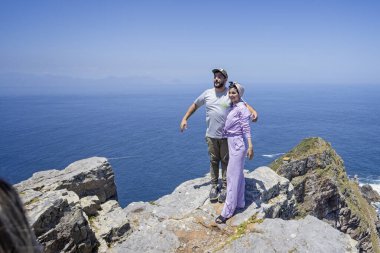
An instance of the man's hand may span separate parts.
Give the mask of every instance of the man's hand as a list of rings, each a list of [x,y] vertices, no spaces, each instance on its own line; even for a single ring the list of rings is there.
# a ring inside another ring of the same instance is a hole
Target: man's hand
[[[187,120],[197,109],[198,108],[196,104],[194,103],[192,104],[191,104],[182,120],[180,124],[180,131],[182,132],[187,129]]]
[[[245,102],[246,107],[247,107],[251,114],[251,116],[252,122],[256,122],[258,118],[258,114],[256,110],[248,104],[246,103]]]
[[[180,127],[180,131],[183,132],[186,128],[187,130],[187,120],[183,119],[181,122]]]
[[[256,111],[254,109],[251,115],[252,122],[257,122],[258,118],[258,115]]]

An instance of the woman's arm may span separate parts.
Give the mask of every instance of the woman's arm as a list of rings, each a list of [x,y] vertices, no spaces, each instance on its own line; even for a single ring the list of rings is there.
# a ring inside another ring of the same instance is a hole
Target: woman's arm
[[[243,134],[247,140],[248,144],[247,156],[250,160],[252,159],[254,154],[253,150],[253,146],[251,138],[251,130],[249,122],[250,117],[250,113],[247,108],[241,107],[242,110],[241,110],[239,119]]]
[[[251,138],[246,139],[248,140],[248,144],[247,157],[250,159],[248,160],[252,160],[252,159],[254,155],[253,145],[251,139]]]

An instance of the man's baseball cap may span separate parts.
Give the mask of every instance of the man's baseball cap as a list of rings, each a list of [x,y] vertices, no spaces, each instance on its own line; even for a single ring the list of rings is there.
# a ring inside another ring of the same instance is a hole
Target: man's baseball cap
[[[226,70],[222,68],[216,68],[218,69],[213,69],[212,71],[214,74],[218,72],[219,72],[226,78],[228,78],[228,75]]]

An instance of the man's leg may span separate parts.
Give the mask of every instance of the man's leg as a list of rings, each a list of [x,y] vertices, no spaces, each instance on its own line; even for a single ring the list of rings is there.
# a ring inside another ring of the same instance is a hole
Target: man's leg
[[[220,152],[222,171],[222,187],[221,192],[219,196],[218,201],[222,203],[224,202],[226,198],[227,178],[227,168],[229,160],[228,143],[227,138],[225,138],[220,140],[219,139],[220,147]]]
[[[209,138],[211,137],[206,137],[206,141],[208,146],[208,151],[210,159],[210,168],[211,182],[212,186],[210,192],[210,201],[214,201],[218,199],[218,184],[219,172],[220,152],[220,148],[217,139]]]
[[[224,138],[220,140],[220,152],[222,171],[222,177],[223,187],[226,187],[227,183],[227,176],[226,178],[227,172],[227,168],[229,160],[228,143],[227,138]]]

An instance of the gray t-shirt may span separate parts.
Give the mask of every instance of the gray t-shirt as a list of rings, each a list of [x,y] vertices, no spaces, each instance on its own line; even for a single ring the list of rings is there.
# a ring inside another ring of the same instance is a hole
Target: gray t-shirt
[[[206,137],[221,139],[223,130],[228,112],[228,109],[230,105],[230,100],[228,96],[228,91],[227,87],[224,92],[216,92],[214,88],[210,88],[203,92],[194,102],[197,106],[197,107],[201,107],[202,105],[206,105],[206,125],[207,123]]]

